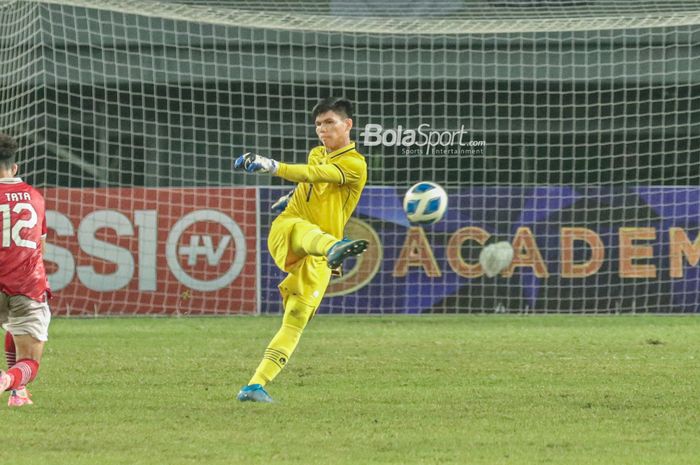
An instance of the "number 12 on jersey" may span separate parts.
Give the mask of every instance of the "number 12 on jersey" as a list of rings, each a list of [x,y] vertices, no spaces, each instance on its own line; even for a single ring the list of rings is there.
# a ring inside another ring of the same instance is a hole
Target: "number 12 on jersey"
[[[37,249],[37,243],[30,240],[23,239],[20,234],[21,230],[26,228],[30,229],[37,225],[37,214],[33,206],[29,203],[19,202],[11,210],[18,215],[25,211],[29,211],[30,215],[28,219],[18,219],[13,226],[11,223],[10,205],[6,204],[0,204],[0,212],[2,224],[2,228],[1,247],[6,248],[11,247],[11,240],[16,246]]]

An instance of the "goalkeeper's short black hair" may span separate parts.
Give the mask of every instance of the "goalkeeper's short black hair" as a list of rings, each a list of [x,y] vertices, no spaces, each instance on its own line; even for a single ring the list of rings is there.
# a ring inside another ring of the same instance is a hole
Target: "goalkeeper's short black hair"
[[[4,133],[0,133],[0,167],[10,170],[15,163],[15,159],[16,153],[18,149],[18,145],[14,138],[9,135]]]
[[[322,100],[312,109],[312,118],[315,120],[318,115],[330,111],[340,115],[346,118],[353,118],[353,112],[352,103],[348,99],[341,97],[330,97]]]

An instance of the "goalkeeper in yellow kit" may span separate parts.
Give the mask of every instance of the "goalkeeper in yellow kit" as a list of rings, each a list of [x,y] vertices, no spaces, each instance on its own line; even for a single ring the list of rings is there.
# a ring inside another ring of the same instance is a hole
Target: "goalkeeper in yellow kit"
[[[267,173],[297,183],[286,208],[272,223],[268,241],[269,250],[277,266],[288,274],[279,286],[284,308],[282,326],[267,347],[263,359],[248,384],[242,388],[237,397],[240,401],[273,402],[264,387],[277,376],[288,361],[297,345],[303,330],[319,306],[330,280],[332,270],[338,268],[345,258],[361,254],[367,247],[367,241],[343,239],[344,228],[359,200],[367,178],[367,167],[363,156],[356,151],[354,142],[349,139],[352,126],[352,104],[343,98],[329,98],[317,103],[312,112],[317,134],[323,145],[315,147],[309,152],[307,164],[287,164],[253,153],[246,153],[235,160],[234,168],[254,173]]]

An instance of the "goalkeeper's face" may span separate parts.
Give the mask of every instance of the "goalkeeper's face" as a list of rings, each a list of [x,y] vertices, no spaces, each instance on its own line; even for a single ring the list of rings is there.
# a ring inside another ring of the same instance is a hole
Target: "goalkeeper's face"
[[[316,127],[316,133],[323,144],[329,151],[333,151],[343,147],[350,143],[350,131],[352,127],[352,119],[348,118],[341,114],[336,113],[332,111],[328,111],[317,116],[315,121]]]

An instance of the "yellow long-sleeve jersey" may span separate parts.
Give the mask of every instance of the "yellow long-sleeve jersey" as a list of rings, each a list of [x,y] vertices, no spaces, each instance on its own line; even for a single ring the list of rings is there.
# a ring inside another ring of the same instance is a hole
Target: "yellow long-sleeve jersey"
[[[315,147],[309,152],[307,165],[279,163],[276,175],[290,181],[299,183],[285,210],[280,216],[303,218],[317,225],[324,231],[338,238],[342,238],[345,225],[356,207],[367,179],[367,167],[364,157],[355,150],[355,142],[329,153],[324,146]]]

